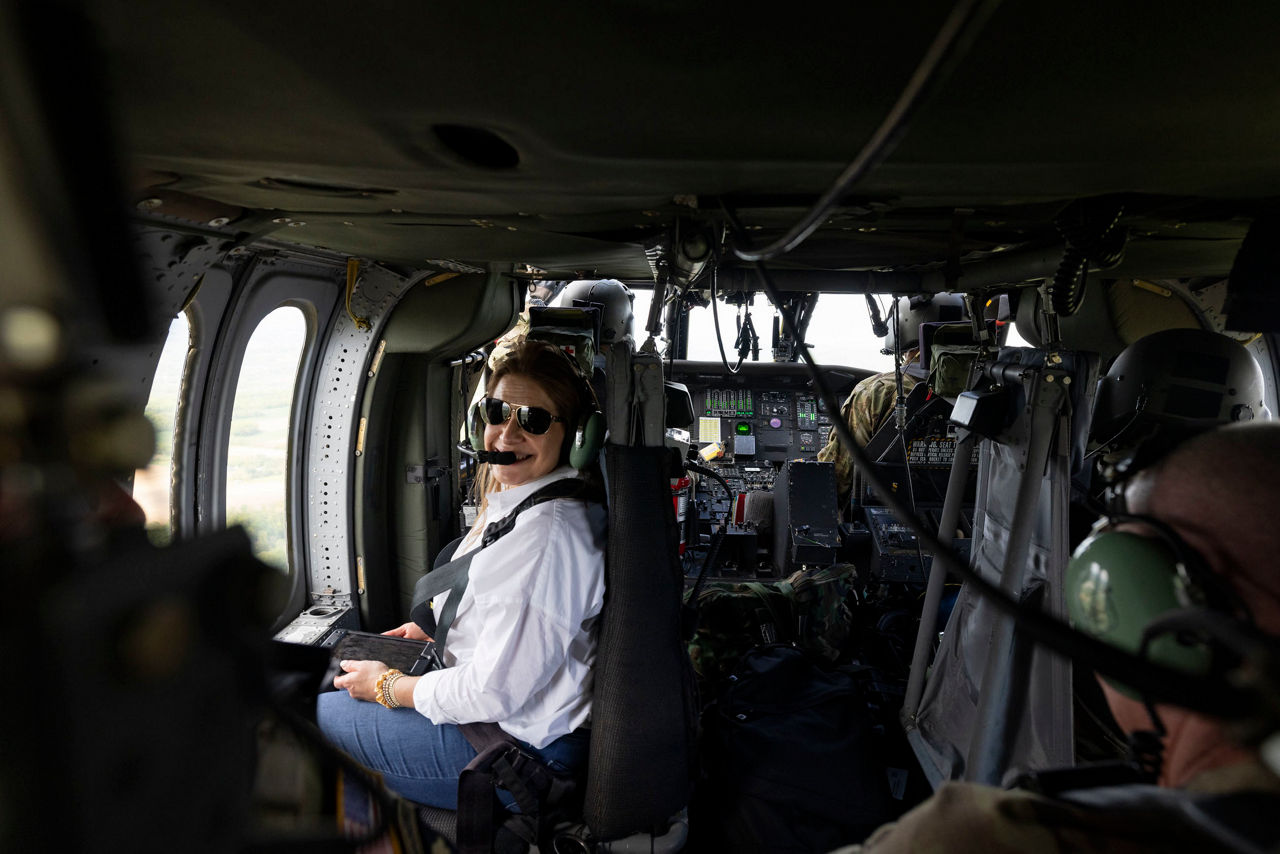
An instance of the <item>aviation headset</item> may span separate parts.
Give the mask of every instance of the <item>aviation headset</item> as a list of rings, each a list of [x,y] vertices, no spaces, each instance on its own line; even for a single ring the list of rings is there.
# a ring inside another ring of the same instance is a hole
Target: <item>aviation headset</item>
[[[1252,618],[1242,599],[1222,576],[1212,571],[1203,557],[1166,523],[1146,515],[1116,514],[1101,520],[1075,551],[1067,564],[1064,583],[1068,614],[1073,626],[1117,647],[1145,657],[1155,663],[1203,677],[1224,666],[1224,648],[1205,636],[1205,631],[1189,631],[1187,618],[1208,611],[1252,626]],[[1117,523],[1136,522],[1148,527],[1150,534],[1114,530]],[[1108,680],[1119,692],[1136,699],[1141,699],[1137,692],[1123,684]],[[1201,620],[1195,627],[1209,629],[1210,620]]]
[[[577,424],[566,425],[570,444],[568,457],[569,465],[580,472],[595,461],[604,441],[605,423],[594,390],[573,359],[560,347],[548,342],[543,342],[558,353],[567,361],[582,394],[581,399],[589,403]],[[469,441],[475,450],[484,450],[484,429],[486,425],[480,409],[480,402],[476,401],[469,407],[466,421]]]

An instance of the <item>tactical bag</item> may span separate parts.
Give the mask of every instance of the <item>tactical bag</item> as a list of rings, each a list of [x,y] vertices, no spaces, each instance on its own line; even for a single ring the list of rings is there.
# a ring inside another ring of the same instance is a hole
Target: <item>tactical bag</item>
[[[853,565],[844,564],[817,569],[802,569],[779,582],[712,582],[696,593],[696,629],[689,645],[689,652],[703,697],[708,699],[717,693],[724,679],[736,670],[745,654],[756,646],[775,643],[792,643],[822,660],[836,662],[851,636],[852,614],[848,601],[855,576]]]

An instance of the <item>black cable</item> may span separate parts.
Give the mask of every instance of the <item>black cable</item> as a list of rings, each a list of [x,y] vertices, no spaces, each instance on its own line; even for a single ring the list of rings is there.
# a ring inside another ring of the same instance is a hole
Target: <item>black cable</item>
[[[1134,405],[1134,411],[1120,428],[1114,431],[1113,435],[1104,441],[1099,443],[1093,450],[1085,454],[1083,458],[1086,462],[1101,453],[1109,453],[1116,449],[1111,446],[1123,436],[1145,412],[1148,400],[1149,388],[1144,384],[1140,389]]]
[[[906,432],[904,428],[899,433],[899,442],[902,452],[905,471],[909,506],[913,517],[918,513],[914,492],[914,486],[912,480],[912,474],[908,447],[906,441]],[[925,563],[923,551],[918,536],[915,540],[915,548],[921,571],[925,572],[927,568]]]
[[[1115,201],[1097,199],[1077,201],[1069,205],[1055,218],[1054,223],[1065,240],[1064,252],[1058,268],[1047,287],[1050,304],[1054,313],[1064,317],[1073,315],[1078,309],[1083,299],[1090,261],[1096,262],[1106,270],[1121,261],[1127,236],[1126,231],[1118,226],[1125,206]]]
[[[738,337],[735,343],[739,356],[739,365],[746,356],[750,352],[753,361],[759,361],[759,343],[757,334],[751,317],[749,304],[742,307],[743,313],[743,319],[739,322]]]
[[[879,304],[874,296],[870,293],[865,293],[865,297],[872,326],[872,331],[874,336],[882,339],[888,335],[888,324],[882,317]]]
[[[685,296],[688,292],[690,286],[686,285],[676,296],[673,301],[677,308],[674,329],[669,330],[668,345],[666,354],[667,370],[668,376],[671,372],[676,354],[679,349],[681,340],[680,329],[680,317],[688,312],[688,307],[684,304]]]
[[[900,301],[895,298],[891,309],[891,321],[894,331],[893,355],[894,359],[895,383],[895,421],[900,432],[904,429],[904,425],[898,417],[898,413],[905,410],[905,406],[902,370],[902,358],[901,343],[902,331],[900,327],[901,320],[899,311]]]
[[[718,265],[712,270],[711,285],[711,305],[713,313],[713,324],[715,329],[717,342],[723,366],[731,374],[739,373],[743,360],[741,354],[735,367],[730,367],[724,349],[722,335],[718,318],[717,299]]]
[[[895,298],[890,309],[894,331],[894,355],[895,389],[894,418],[903,459],[910,512],[913,518],[918,514],[915,498],[909,450],[906,441],[907,426],[906,422],[902,356],[901,346],[902,332],[900,325],[900,300]],[[915,548],[921,572],[925,571],[924,553],[918,537],[915,537]]]
[[[758,262],[770,260],[793,250],[806,240],[824,221],[845,194],[860,180],[881,164],[892,152],[905,134],[917,108],[934,93],[967,52],[984,24],[999,4],[999,0],[961,0],[956,4],[889,113],[856,157],[804,217],[781,237],[761,250],[753,251],[735,248],[734,253],[741,261]]]
[[[730,507],[719,530],[714,534],[706,556],[689,594],[688,601],[696,608],[696,599],[709,569],[717,558],[727,531],[730,515],[732,511],[733,493],[726,479],[712,469],[687,461],[686,466],[689,470],[714,479],[725,491]]]
[[[892,493],[888,491],[842,418],[834,418],[832,426],[864,477],[899,521],[913,529],[925,547],[952,572],[1001,611],[1015,619],[1019,628],[1034,640],[1064,656],[1087,665],[1142,692],[1188,709],[1220,717],[1239,717],[1257,710],[1257,694],[1222,678],[1195,676],[1119,649],[1103,641],[1074,629],[1064,622],[1032,607],[1025,607],[968,565],[949,543],[944,543]],[[807,350],[801,352],[815,388],[830,412],[835,399]],[[755,268],[770,299],[776,299],[778,291],[764,264],[756,261]],[[721,205],[740,242],[746,240],[746,234],[733,212]]]

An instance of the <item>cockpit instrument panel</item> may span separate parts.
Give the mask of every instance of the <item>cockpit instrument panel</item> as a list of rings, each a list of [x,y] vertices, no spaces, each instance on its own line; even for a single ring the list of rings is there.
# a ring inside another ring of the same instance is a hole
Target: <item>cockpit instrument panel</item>
[[[672,366],[671,378],[689,387],[698,419],[694,427],[694,440],[699,448],[718,442],[723,449],[726,463],[744,459],[757,463],[772,463],[774,468],[791,459],[812,459],[826,442],[831,429],[831,421],[821,404],[802,365],[777,363],[745,363],[737,374],[730,373],[717,363],[676,361]],[[843,368],[828,368],[829,380],[842,399],[864,372]]]
[[[670,378],[688,387],[697,419],[691,428],[693,444],[703,462],[728,482],[731,495],[709,480],[704,480],[696,493],[691,523],[697,522],[697,536],[690,537],[692,559],[697,560],[700,546],[708,543],[713,527],[730,518],[729,537],[724,552],[725,574],[765,575],[777,572],[768,553],[769,538],[756,535],[764,533],[759,516],[763,505],[756,493],[772,491],[777,474],[787,461],[813,461],[826,442],[833,424],[812,386],[808,371],[803,365],[791,363],[744,363],[738,373],[730,373],[721,363],[677,361],[671,365]],[[827,382],[841,402],[867,372],[848,368],[825,368]]]

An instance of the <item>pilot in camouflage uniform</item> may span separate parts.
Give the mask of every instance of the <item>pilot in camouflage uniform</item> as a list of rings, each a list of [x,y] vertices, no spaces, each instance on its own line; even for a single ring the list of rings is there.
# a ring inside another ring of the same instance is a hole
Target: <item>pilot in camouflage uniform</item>
[[[865,447],[875,433],[891,418],[897,398],[897,384],[894,370],[869,376],[857,384],[841,408],[841,416],[846,422],[860,447]],[[826,445],[817,456],[818,461],[834,463],[836,482],[842,506],[845,502],[852,487],[853,473],[853,459],[841,442],[838,432],[833,429]],[[915,363],[919,355],[919,348],[912,348],[903,355],[904,368],[902,377],[904,394],[908,394],[920,380],[906,369]]]

